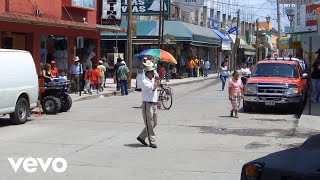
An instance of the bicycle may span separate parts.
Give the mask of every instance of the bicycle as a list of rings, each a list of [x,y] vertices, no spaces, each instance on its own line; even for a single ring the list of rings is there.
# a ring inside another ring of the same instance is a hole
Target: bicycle
[[[158,90],[157,90],[159,93],[159,103],[160,101],[162,105],[165,109],[169,110],[172,106],[173,101],[172,94],[173,96],[173,91],[171,87],[167,86],[167,84],[161,82],[163,81],[161,79],[158,87]]]

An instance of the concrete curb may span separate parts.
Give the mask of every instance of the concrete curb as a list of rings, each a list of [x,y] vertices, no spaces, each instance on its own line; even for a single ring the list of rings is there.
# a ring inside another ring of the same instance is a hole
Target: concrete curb
[[[74,102],[90,100],[97,99],[101,97],[101,96],[104,97],[119,96],[121,95],[120,92],[116,91],[112,91],[114,92],[110,92],[98,94],[85,97],[81,97],[73,101]],[[177,86],[186,84],[190,84],[199,82],[203,82],[203,81],[215,79],[217,80],[219,79],[215,76],[212,76],[214,77],[210,77],[201,79],[196,79],[189,81],[184,82],[180,82],[172,83],[173,84],[168,83],[168,86]],[[135,92],[135,88],[131,88],[129,91],[129,93]]]

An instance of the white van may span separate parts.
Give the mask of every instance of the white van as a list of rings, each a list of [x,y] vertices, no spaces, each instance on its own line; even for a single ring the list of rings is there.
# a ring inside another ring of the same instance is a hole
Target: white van
[[[2,49],[0,50],[0,115],[10,114],[10,119],[13,124],[22,124],[26,122],[29,115],[29,110],[37,107],[38,97],[38,76],[35,67],[34,61],[30,53],[26,51]]]

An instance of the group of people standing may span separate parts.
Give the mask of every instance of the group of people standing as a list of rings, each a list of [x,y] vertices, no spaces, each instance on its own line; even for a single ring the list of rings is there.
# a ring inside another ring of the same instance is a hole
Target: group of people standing
[[[207,60],[203,60],[202,58],[198,58],[197,56],[194,58],[189,58],[189,60],[186,65],[188,73],[188,77],[208,77],[209,67],[210,69],[210,62]]]
[[[41,75],[44,79],[45,84],[50,82],[52,78],[61,78],[67,80],[67,78],[65,74],[65,72],[61,72],[59,76],[59,71],[57,67],[56,68],[56,63],[53,59],[50,63],[46,64],[45,65],[41,73]]]
[[[106,58],[102,58],[99,62],[99,64],[93,64],[90,59],[89,61],[88,59],[81,64],[78,56],[74,57],[74,62],[71,66],[70,70],[71,80],[71,87],[72,85],[71,91],[75,93],[76,93],[81,90],[83,90],[85,94],[86,93],[92,94],[92,91],[95,90],[97,91],[97,94],[102,91],[105,87],[105,81],[107,73],[107,70],[109,67],[108,63]]]

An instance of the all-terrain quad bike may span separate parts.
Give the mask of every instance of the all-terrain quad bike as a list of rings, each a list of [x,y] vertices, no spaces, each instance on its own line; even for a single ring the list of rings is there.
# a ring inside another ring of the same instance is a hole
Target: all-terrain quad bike
[[[72,100],[70,96],[68,94],[68,88],[70,85],[70,81],[64,80],[65,79],[53,78],[51,82],[47,83],[44,84],[44,87],[42,93],[40,94],[42,109],[46,114],[55,114],[61,112],[66,112],[71,108],[72,104]]]

